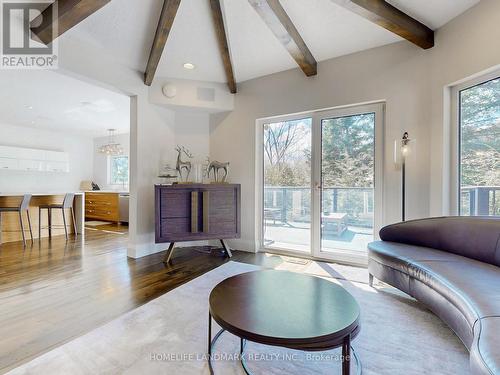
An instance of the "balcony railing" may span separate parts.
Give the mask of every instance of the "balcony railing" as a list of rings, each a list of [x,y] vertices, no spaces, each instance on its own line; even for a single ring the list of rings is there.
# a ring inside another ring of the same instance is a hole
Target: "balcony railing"
[[[264,186],[264,217],[268,222],[285,224],[292,222],[302,222],[309,223],[311,219],[311,187],[273,186]],[[371,228],[373,227],[373,188],[343,187],[328,187],[322,189],[321,209],[324,216],[333,213],[344,213],[348,216],[346,221],[348,225]],[[461,189],[461,215],[468,216],[500,216],[500,186],[468,186]]]
[[[460,213],[465,216],[500,216],[500,186],[467,186],[461,188]]]
[[[323,215],[328,215],[332,213],[343,213],[347,215],[347,224],[350,225],[369,228],[373,227],[373,188],[343,187],[327,187],[322,189],[321,210]],[[271,186],[264,186],[264,218],[269,221],[282,223],[297,222],[311,222],[311,187]]]

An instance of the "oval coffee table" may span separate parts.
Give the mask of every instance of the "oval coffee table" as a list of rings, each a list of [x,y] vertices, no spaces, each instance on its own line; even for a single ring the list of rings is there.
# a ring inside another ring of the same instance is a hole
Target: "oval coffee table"
[[[245,373],[251,374],[244,359],[244,352],[246,341],[304,351],[324,351],[342,346],[342,375],[350,374],[351,350],[355,361],[357,373],[361,374],[361,363],[351,347],[351,341],[360,331],[359,319],[360,311],[358,304],[351,294],[339,285],[317,277],[284,271],[265,270],[245,273],[228,278],[217,285],[212,291],[209,298],[208,357],[210,371],[213,375],[212,354],[215,343],[225,330],[240,338],[240,359]],[[211,327],[213,318],[222,328],[212,339]]]

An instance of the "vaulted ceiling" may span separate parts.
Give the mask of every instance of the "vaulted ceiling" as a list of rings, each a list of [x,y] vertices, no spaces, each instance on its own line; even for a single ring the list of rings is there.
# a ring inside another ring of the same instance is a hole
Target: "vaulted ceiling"
[[[384,3],[384,0],[280,0],[279,3],[315,60],[320,61],[403,40],[400,36],[378,25],[350,7],[348,3]],[[104,6],[72,28],[62,36],[79,38],[98,46],[114,56],[121,63],[139,71],[145,72],[164,0],[101,0]],[[225,71],[211,8],[213,0],[181,0],[171,27],[164,49],[159,57],[156,76],[217,82],[228,82],[228,75]],[[238,82],[297,67],[297,63],[280,41],[255,5],[264,0],[220,0],[221,12],[234,72],[234,79]],[[480,1],[478,0],[387,0],[388,3],[429,28],[435,30]],[[196,69],[186,70],[182,65],[187,62],[194,64]]]

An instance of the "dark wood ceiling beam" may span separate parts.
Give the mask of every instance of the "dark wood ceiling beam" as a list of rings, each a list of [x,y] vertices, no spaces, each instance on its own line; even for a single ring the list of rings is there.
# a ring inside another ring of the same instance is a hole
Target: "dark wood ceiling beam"
[[[335,3],[398,35],[424,49],[428,49],[434,47],[434,31],[425,25],[383,0],[331,0]]]
[[[224,23],[221,7],[220,0],[210,0],[211,11],[214,25],[217,37],[219,49],[220,51],[228,85],[230,92],[234,94],[237,90],[229,49]]]
[[[57,0],[51,4],[39,15],[31,21],[30,25],[32,36],[47,45],[54,41],[58,37],[100,9],[111,0]]]
[[[248,0],[253,7],[278,39],[287,50],[307,76],[312,76],[317,74],[317,63],[315,59],[291,20],[283,8],[278,0]]]
[[[149,57],[144,77],[144,83],[149,86],[151,85],[153,80],[162,54],[176,15],[181,0],[164,0],[163,5],[155,35],[152,47],[151,48]]]

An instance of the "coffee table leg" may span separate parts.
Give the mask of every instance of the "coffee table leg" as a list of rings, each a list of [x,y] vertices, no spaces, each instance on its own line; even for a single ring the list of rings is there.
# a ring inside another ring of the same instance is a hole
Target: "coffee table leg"
[[[351,352],[350,354],[351,348],[350,335],[349,335],[344,338],[344,341],[342,347],[342,374],[345,375],[350,375],[350,362]]]
[[[210,312],[209,311],[208,329],[208,355],[210,358],[211,354],[211,345],[212,339],[211,328],[212,320]]]

